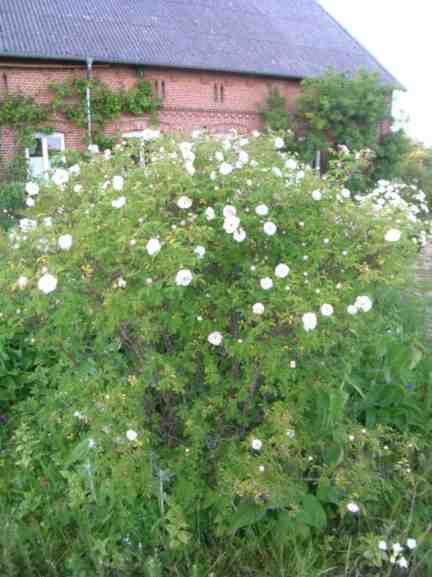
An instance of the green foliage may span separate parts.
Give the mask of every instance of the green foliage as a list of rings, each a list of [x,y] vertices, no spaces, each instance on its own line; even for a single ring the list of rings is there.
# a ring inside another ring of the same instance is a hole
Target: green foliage
[[[214,139],[207,137],[180,143],[170,136],[148,144],[151,162],[138,167],[130,157],[130,149],[118,147],[111,157],[96,154],[68,172],[60,168],[35,196],[36,204],[11,234],[0,238],[0,386],[3,391],[0,466],[0,572],[11,577],[43,576],[94,577],[234,575],[289,576],[373,574],[376,568],[391,572],[390,555],[379,550],[378,541],[397,542],[416,537],[419,550],[403,552],[419,575],[428,575],[427,553],[430,549],[432,405],[430,347],[410,303],[407,281],[423,224],[412,218],[412,207],[394,203],[377,210],[386,194],[357,202],[344,187],[357,162],[353,155],[341,154],[324,180],[283,151],[285,144],[271,134],[264,137]],[[316,327],[306,325],[305,313],[315,315]]]
[[[28,147],[32,142],[33,136],[33,132],[46,122],[49,116],[49,110],[48,106],[36,103],[33,98],[19,94],[7,95],[0,99],[0,127],[5,126],[11,127],[15,130],[18,144],[22,147]]]
[[[395,132],[391,132],[383,137],[377,146],[375,146],[375,161],[373,164],[372,172],[369,176],[369,181],[373,183],[381,179],[389,180],[402,177],[402,164],[403,160],[407,155],[411,149],[410,141],[406,134],[402,129]]]
[[[86,96],[87,87],[91,88],[91,103],[92,111],[93,141],[101,147],[111,147],[116,137],[109,138],[104,133],[105,125],[126,113],[138,116],[148,113],[153,124],[157,121],[157,112],[161,107],[161,101],[154,92],[150,83],[141,79],[129,90],[112,90],[103,82],[97,79],[89,80],[76,78],[62,83],[50,83],[50,89],[55,94],[52,102],[53,110],[60,112],[72,123],[83,129],[87,127],[87,119]]]
[[[266,127],[267,128],[274,131],[288,131],[291,126],[291,122],[289,114],[287,111],[286,99],[280,93],[277,87],[272,87],[270,90],[264,105],[259,107],[259,111]]]
[[[374,158],[368,171],[357,174],[356,179],[350,183],[353,190],[364,193],[380,179],[395,179],[399,174],[401,161],[408,151],[409,145],[408,138],[402,130],[391,132],[381,137],[379,128],[382,123],[392,125],[391,111],[392,87],[383,85],[377,75],[361,71],[354,78],[329,70],[323,76],[304,80],[301,84],[301,92],[296,102],[296,112],[291,119],[287,112],[285,99],[275,90],[271,92],[265,104],[260,110],[267,127],[274,130],[287,131],[287,145],[289,150],[298,153],[303,162],[312,162],[317,151],[321,151],[326,158],[331,149],[342,145],[354,153],[367,149],[373,152]]]
[[[378,139],[378,124],[390,117],[389,102],[391,95],[391,90],[381,84],[377,75],[360,71],[356,77],[351,78],[346,75],[329,70],[323,77],[307,79],[302,82],[302,92],[297,101],[297,121],[304,132],[308,145],[317,150],[322,150],[327,148],[329,142],[338,145],[345,145],[350,149],[355,151],[365,148],[374,148]]]
[[[16,220],[19,215],[23,211],[25,198],[24,185],[26,181],[28,172],[27,165],[25,158],[18,156],[10,162],[4,167],[4,176],[0,183],[0,228],[7,230],[16,224]]]
[[[427,196],[429,203],[432,199],[432,149],[419,144],[412,143],[409,149],[402,159],[400,170],[400,176],[403,181],[416,186],[423,190]]]

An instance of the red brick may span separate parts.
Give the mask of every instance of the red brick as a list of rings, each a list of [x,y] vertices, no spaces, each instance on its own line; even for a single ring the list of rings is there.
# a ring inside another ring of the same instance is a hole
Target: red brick
[[[289,110],[293,110],[295,99],[299,92],[299,82],[295,80],[285,80],[232,74],[170,69],[144,68],[144,78],[152,82],[156,80],[165,82],[165,93],[164,108],[159,114],[160,129],[164,131],[190,131],[194,129],[205,128],[211,131],[225,131],[233,127],[241,132],[247,132],[261,127],[261,119],[257,112],[258,105],[264,102],[270,86],[277,86],[286,99]],[[31,96],[39,103],[49,103],[53,97],[48,88],[50,82],[60,82],[73,77],[85,77],[85,66],[67,64],[19,62],[0,63],[0,78],[3,92],[7,89],[9,93],[20,93]],[[137,68],[132,66],[104,65],[94,67],[94,77],[100,79],[112,88],[132,88],[137,81]],[[56,131],[65,133],[65,147],[83,149],[86,131],[77,128],[58,116],[51,124]],[[148,116],[136,117],[125,115],[106,127],[107,135],[119,130],[124,132],[144,129],[149,123]],[[11,159],[15,153],[13,133],[7,129],[0,131],[0,156],[5,160]],[[224,102],[214,102],[214,84],[222,85],[224,89]]]

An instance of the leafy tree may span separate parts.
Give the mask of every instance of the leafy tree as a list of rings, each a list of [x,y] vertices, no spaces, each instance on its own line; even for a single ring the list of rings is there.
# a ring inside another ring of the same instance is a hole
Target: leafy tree
[[[265,103],[258,108],[259,113],[260,113],[267,128],[273,131],[288,131],[291,127],[291,121],[290,116],[287,110],[286,98],[280,94],[279,88],[273,86],[270,89]]]
[[[290,149],[297,151],[305,162],[311,162],[319,150],[325,160],[337,146],[345,146],[355,153],[367,148],[374,153],[374,160],[369,170],[351,183],[353,189],[364,192],[380,178],[392,179],[398,175],[400,161],[408,149],[408,139],[403,131],[391,132],[382,135],[381,127],[387,127],[389,131],[392,125],[391,106],[393,88],[382,84],[377,74],[361,71],[354,77],[328,70],[323,76],[304,80],[301,84],[301,92],[296,102],[296,112],[291,118],[287,112],[285,100],[276,92],[270,93],[262,114],[268,128],[275,130],[294,130],[296,138],[290,140]]]

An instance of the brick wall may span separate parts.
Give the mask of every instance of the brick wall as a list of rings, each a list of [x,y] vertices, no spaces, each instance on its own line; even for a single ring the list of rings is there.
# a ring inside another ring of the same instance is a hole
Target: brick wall
[[[159,116],[160,129],[164,131],[189,131],[199,128],[206,128],[212,131],[225,131],[233,127],[242,132],[247,132],[262,126],[256,107],[265,100],[270,86],[277,86],[287,100],[288,108],[292,110],[299,91],[299,82],[294,80],[283,80],[232,74],[188,71],[172,69],[143,68],[144,78],[157,86],[160,94],[164,93],[164,107]],[[19,92],[34,97],[39,103],[48,103],[52,97],[48,89],[49,81],[62,82],[68,78],[76,76],[85,77],[85,68],[83,64],[34,63],[32,61],[10,62],[0,61],[0,97],[2,92],[14,93]],[[93,73],[94,77],[103,81],[113,88],[131,88],[137,80],[137,68],[132,66],[108,65],[95,65]],[[85,135],[83,131],[57,117],[52,123],[54,130],[65,134],[65,144],[67,148],[82,148]],[[126,115],[107,126],[107,132],[140,130],[148,126],[148,117],[137,118]],[[6,161],[14,156],[14,143],[13,134],[3,128],[0,137],[0,153]]]

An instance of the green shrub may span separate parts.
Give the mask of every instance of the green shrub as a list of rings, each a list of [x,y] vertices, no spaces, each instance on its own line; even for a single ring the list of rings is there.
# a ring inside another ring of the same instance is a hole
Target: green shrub
[[[343,146],[355,153],[368,148],[373,152],[370,169],[366,172],[359,172],[351,184],[353,190],[363,193],[381,179],[393,179],[400,176],[401,163],[409,148],[409,140],[404,131],[400,130],[381,136],[380,124],[392,126],[391,104],[394,87],[383,85],[378,75],[362,71],[353,77],[329,69],[323,76],[302,80],[300,93],[295,104],[296,112],[289,116],[285,98],[281,96],[277,89],[271,90],[265,103],[258,108],[267,128],[286,132],[287,149],[296,152],[303,161],[310,163],[315,159],[316,153],[320,151],[324,160],[323,167],[326,171],[326,157],[331,148]]]
[[[98,155],[69,172],[60,168],[40,190],[28,188],[37,202],[14,232],[1,240],[0,305],[0,383],[8,398],[3,406],[0,500],[2,520],[0,566],[9,577],[31,575],[85,577],[99,576],[246,575],[273,576],[335,574],[357,575],[391,570],[390,553],[379,550],[379,541],[394,542],[416,537],[419,548],[402,554],[426,576],[431,539],[427,529],[431,514],[430,453],[432,404],[430,358],[417,324],[409,330],[402,311],[408,268],[425,238],[412,206],[382,194],[356,202],[344,186],[355,161],[343,153],[324,180],[286,154],[280,136],[253,138],[198,139],[183,143],[167,137],[154,142],[145,167],[136,166],[128,151],[118,146],[114,155]]]

